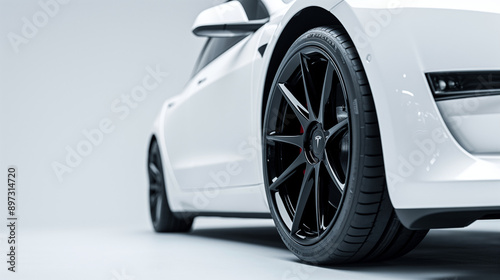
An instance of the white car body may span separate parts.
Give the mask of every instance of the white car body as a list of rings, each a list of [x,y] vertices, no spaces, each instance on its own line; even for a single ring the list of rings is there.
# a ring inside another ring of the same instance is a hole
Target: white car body
[[[311,7],[328,11],[341,23],[350,35],[360,56],[369,81],[378,114],[388,188],[391,201],[403,224],[411,228],[427,213],[481,213],[455,223],[439,219],[424,223],[429,227],[463,226],[491,212],[500,213],[500,95],[439,101],[435,101],[425,74],[430,72],[449,71],[500,70],[500,36],[493,31],[495,26],[500,26],[500,4],[495,1],[483,0],[472,1],[430,0],[411,1],[355,0],[301,0],[291,1],[263,0],[270,14],[269,22],[214,60],[194,76],[180,95],[166,101],[155,123],[153,134],[160,144],[166,181],[168,202],[173,212],[245,216],[270,216],[263,181],[261,141],[262,135],[262,114],[267,75],[274,51],[288,24],[299,12]],[[267,44],[263,56],[255,50]]]

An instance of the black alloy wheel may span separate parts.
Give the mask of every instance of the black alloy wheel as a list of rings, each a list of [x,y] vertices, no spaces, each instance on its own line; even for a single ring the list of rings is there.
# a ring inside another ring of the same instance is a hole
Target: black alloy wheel
[[[180,218],[175,216],[172,212],[169,206],[166,194],[165,183],[160,150],[157,143],[154,139],[151,143],[149,151],[148,162],[149,192],[149,197],[150,213],[153,226],[156,232],[185,232],[190,230],[192,226],[193,220],[192,218]]]
[[[266,137],[269,157],[278,161],[269,163],[269,173],[272,177],[269,188],[275,204],[280,205],[280,214],[287,223],[291,235],[298,243],[309,244],[319,240],[333,220],[341,203],[349,170],[351,143],[348,106],[343,79],[334,61],[322,50],[313,46],[308,46],[294,54],[287,64],[278,80],[277,89],[281,96],[277,98],[276,112],[279,119],[268,127]]]
[[[282,239],[289,249],[301,259],[313,263],[340,263],[393,257],[406,253],[420,242],[427,232],[411,231],[403,227],[395,215],[387,194],[379,129],[372,97],[362,65],[349,37],[341,27],[324,27],[310,30],[295,41],[286,54],[275,76],[268,98],[263,126],[263,154],[266,192],[272,215]]]

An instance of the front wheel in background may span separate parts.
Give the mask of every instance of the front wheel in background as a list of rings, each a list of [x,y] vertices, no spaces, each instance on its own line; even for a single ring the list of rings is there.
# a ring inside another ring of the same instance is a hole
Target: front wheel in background
[[[162,163],[160,151],[157,142],[153,139],[149,151],[148,162],[149,192],[150,213],[153,226],[156,232],[186,232],[190,230],[192,226],[193,220],[192,218],[182,219],[175,216],[170,209],[166,195],[165,183]]]
[[[287,52],[274,78],[267,103],[263,127],[263,154],[266,192],[272,215],[279,233],[287,247],[302,260],[316,264],[335,264],[389,258],[403,255],[415,247],[423,238],[428,231],[414,231],[406,229],[397,218],[387,193],[381,143],[376,111],[368,82],[362,64],[351,40],[342,26],[314,28],[297,39]]]

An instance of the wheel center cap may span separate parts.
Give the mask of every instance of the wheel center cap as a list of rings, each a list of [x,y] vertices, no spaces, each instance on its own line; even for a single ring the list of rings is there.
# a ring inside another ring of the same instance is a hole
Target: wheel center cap
[[[311,145],[311,149],[316,158],[320,158],[322,157],[324,149],[325,149],[325,135],[322,129],[317,129],[313,131],[312,136],[310,141]]]
[[[325,134],[322,128],[321,124],[317,123],[317,124],[312,126],[309,131],[308,137],[306,137],[307,141],[306,146],[306,152],[307,150],[306,156],[308,160],[312,165],[322,160],[326,143],[326,139]]]

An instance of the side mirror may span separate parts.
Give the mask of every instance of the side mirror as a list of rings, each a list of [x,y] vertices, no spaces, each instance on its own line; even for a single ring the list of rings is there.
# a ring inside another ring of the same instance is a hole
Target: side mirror
[[[249,20],[245,11],[240,2],[236,1],[231,1],[205,10],[198,15],[193,25],[192,31],[196,36],[213,37],[232,37],[249,35],[257,30],[266,23],[268,22],[268,18],[256,20]]]

